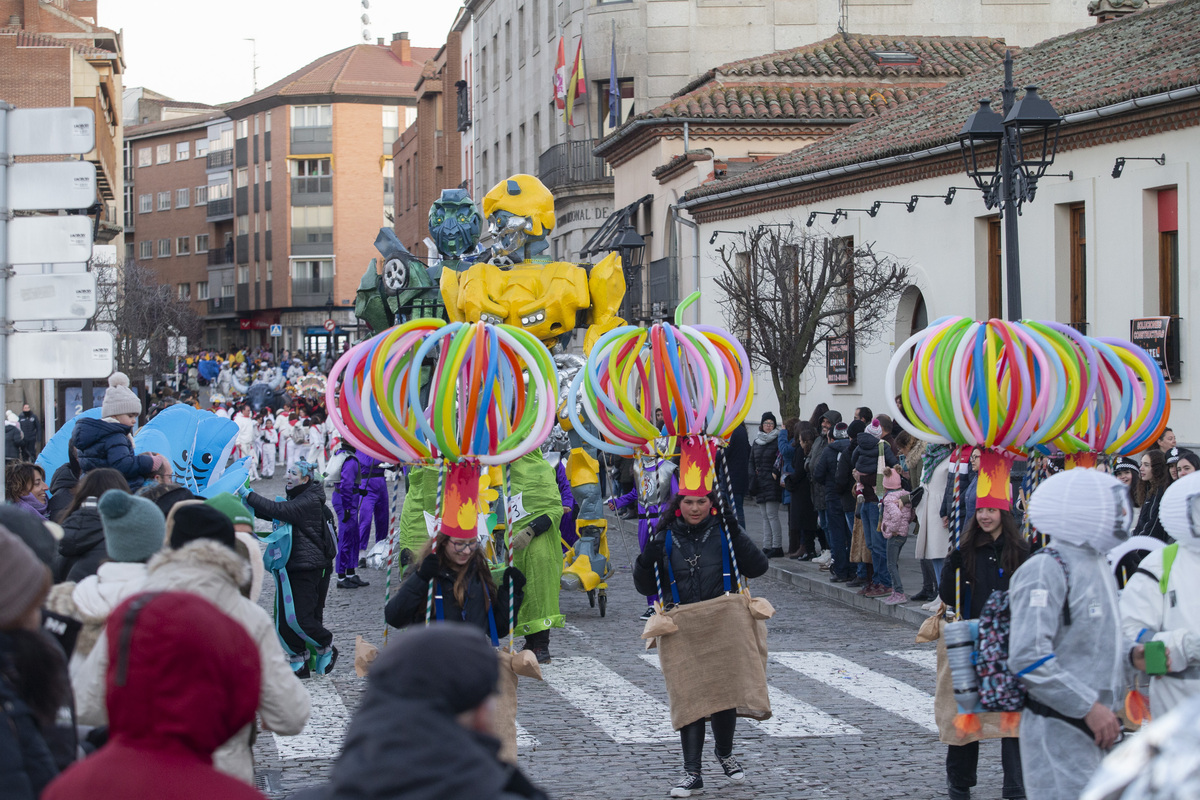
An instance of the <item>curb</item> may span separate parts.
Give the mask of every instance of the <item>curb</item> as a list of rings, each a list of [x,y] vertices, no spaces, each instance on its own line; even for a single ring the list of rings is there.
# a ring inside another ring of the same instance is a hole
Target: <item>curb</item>
[[[796,562],[790,562],[785,565],[778,564],[778,559],[772,559],[767,573],[768,577],[785,582],[818,595],[855,608],[910,625],[917,629],[930,615],[914,603],[910,605],[887,605],[876,599],[858,595],[854,589],[846,588],[840,584],[833,584],[829,582],[827,573],[816,567],[809,568]]]

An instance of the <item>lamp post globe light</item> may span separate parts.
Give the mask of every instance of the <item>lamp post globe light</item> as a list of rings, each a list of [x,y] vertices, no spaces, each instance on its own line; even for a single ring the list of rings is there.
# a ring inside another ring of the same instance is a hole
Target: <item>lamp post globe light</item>
[[[1021,300],[1018,222],[1019,209],[1026,201],[1033,202],[1038,181],[1054,161],[1062,118],[1048,101],[1039,96],[1035,86],[1026,87],[1026,94],[1018,101],[1012,75],[1012,59],[1010,51],[1004,58],[1003,115],[992,111],[990,99],[980,99],[980,108],[969,116],[958,136],[961,143],[965,170],[982,193],[987,209],[999,207],[1004,221],[1004,240],[1007,292],[1007,318],[1013,321],[1021,318]]]
[[[626,281],[625,308],[625,319],[631,323],[642,317],[642,272],[645,243],[644,239],[630,222],[626,221],[618,231],[610,245],[611,248],[619,252]]]

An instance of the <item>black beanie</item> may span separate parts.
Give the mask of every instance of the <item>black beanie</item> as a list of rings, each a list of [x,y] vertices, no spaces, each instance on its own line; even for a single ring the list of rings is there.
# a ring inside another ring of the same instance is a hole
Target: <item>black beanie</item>
[[[775,415],[770,411],[766,411],[762,416],[760,422],[760,426],[766,422],[769,421],[777,425],[778,424]]]
[[[488,640],[477,627],[462,623],[449,621],[408,632],[384,651],[372,666],[370,677],[371,690],[384,691],[393,696],[429,702],[437,708],[454,715],[476,708],[495,692],[499,673],[497,657]]]
[[[236,538],[232,522],[225,514],[201,501],[195,500],[176,504],[172,509],[167,521],[167,539],[171,549],[177,550],[190,542],[200,539],[212,539],[235,551]]]

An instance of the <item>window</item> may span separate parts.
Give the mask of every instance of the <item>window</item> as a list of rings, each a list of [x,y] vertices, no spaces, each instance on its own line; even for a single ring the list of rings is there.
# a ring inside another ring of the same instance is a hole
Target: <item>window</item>
[[[181,301],[191,301],[191,283],[180,283],[177,288],[178,294],[178,299]]]
[[[125,247],[125,259],[130,262],[134,261],[135,257],[135,243],[127,241]]]
[[[1087,291],[1086,270],[1086,250],[1085,205],[1081,203],[1072,205],[1068,208],[1070,219],[1070,325],[1082,333],[1086,333],[1087,317],[1086,295]]]
[[[505,73],[506,77],[510,77],[512,73],[512,60],[511,56],[513,44],[512,39],[512,34],[511,21],[506,21],[504,26],[505,34]]]
[[[988,231],[987,253],[988,319],[1003,319],[1002,288],[1002,222],[999,216],[994,216],[987,219]]]
[[[157,146],[156,161],[159,164],[169,163],[170,159],[170,144],[162,144]]]
[[[260,216],[257,212],[254,215],[254,233],[256,234],[260,233]]]
[[[185,208],[189,206],[189,196],[191,192],[186,188],[176,190],[176,195],[175,208]]]
[[[196,283],[196,294],[198,300],[205,301],[209,299],[209,285],[207,281],[202,281]]]
[[[271,112],[267,111],[264,115],[265,118],[264,123],[264,132],[269,133],[271,130]]]
[[[290,161],[293,177],[308,177],[327,176],[331,175],[331,160],[327,158],[323,159],[293,159]]]
[[[265,232],[271,232],[271,217],[270,213],[265,213],[264,218]]]
[[[606,135],[631,118],[634,113],[634,82],[632,78],[618,78],[619,98],[617,112],[616,126],[610,126],[609,89],[609,81],[605,80],[596,82],[595,94],[598,105],[598,117],[602,134]]]
[[[260,132],[260,124],[261,114],[254,115],[254,135],[258,135]]]
[[[138,243],[139,249],[139,257],[144,260],[150,260],[153,256],[153,240],[143,240]]]
[[[203,138],[195,140],[195,158],[201,158],[206,156],[208,151],[208,138]]]
[[[1178,226],[1178,191],[1177,186],[1156,191],[1158,225],[1159,315],[1164,316],[1178,317],[1180,312],[1179,281],[1180,270]]]
[[[222,284],[221,289],[221,297],[226,298],[233,297],[235,293],[234,284]]]
[[[209,234],[200,234],[195,236],[195,249],[196,253],[206,253],[209,248]]]
[[[523,6],[518,9],[517,37],[518,41],[518,63],[523,66],[526,59],[525,15],[524,7]]]
[[[486,46],[482,46],[480,56],[480,79],[481,95],[486,98],[488,83],[488,51]]]
[[[399,110],[398,106],[382,106],[383,144],[386,152],[390,154],[393,143],[399,136]]]
[[[548,40],[552,42],[555,29],[555,19],[554,15],[555,5],[555,0],[546,0],[546,9],[547,13],[546,22],[547,22],[546,27],[548,34]]]
[[[333,262],[326,260],[314,260],[310,261],[294,261],[293,288],[293,293],[320,295],[328,293],[332,289],[333,269]]]
[[[265,164],[265,168],[264,179],[267,183],[271,182],[272,178],[272,162],[268,160]]]
[[[176,143],[176,152],[175,161],[181,161],[186,160],[190,158],[190,142],[185,141]]]
[[[240,265],[237,270],[237,282],[240,284],[247,284],[249,281],[249,269],[248,265]]]
[[[190,255],[190,237],[186,236],[177,237],[176,242],[176,255],[183,256]]]
[[[244,214],[237,216],[236,227],[236,231],[237,235],[249,235],[249,214]]]
[[[539,17],[540,13],[539,8],[539,4],[540,0],[532,0],[531,15],[531,28],[530,39],[534,53],[539,52]],[[554,0],[548,0],[549,3]]]
[[[269,283],[273,278],[273,264],[272,260],[268,260],[265,262],[266,266],[266,279]],[[268,221],[269,223],[269,216]]]
[[[295,106],[291,107],[292,115],[292,128],[327,127],[331,126],[332,105],[321,105],[319,106]]]
[[[152,149],[148,147],[146,148],[139,148],[138,153],[138,167],[149,167],[152,163]]]
[[[170,257],[171,253],[171,240],[167,238],[158,239],[158,257]]]
[[[249,172],[248,168],[239,168],[236,173],[236,184],[237,188],[245,188],[248,184],[248,178]]]
[[[253,183],[257,186],[259,182],[259,165],[255,164],[253,167]]]
[[[260,263],[256,261],[254,267],[255,283],[259,283],[261,279],[260,270]]]
[[[158,193],[157,207],[159,211],[166,211],[171,209],[171,191],[163,191]]]
[[[500,70],[499,63],[499,41],[498,34],[492,36],[492,63],[493,87],[498,88]]]
[[[153,211],[153,196],[150,192],[146,194],[139,195],[139,213],[149,213]]]
[[[208,201],[208,185],[200,186],[195,187],[195,205],[205,205]]]
[[[236,132],[236,138],[240,139],[248,137],[248,123],[247,119],[237,120],[235,124]]]
[[[332,243],[333,214],[331,206],[292,206],[292,244],[319,244]]]

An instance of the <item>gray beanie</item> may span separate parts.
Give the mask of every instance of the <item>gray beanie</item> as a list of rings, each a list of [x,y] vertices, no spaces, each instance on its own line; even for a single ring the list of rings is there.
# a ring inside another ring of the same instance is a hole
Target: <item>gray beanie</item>
[[[99,499],[98,508],[102,522],[108,556],[114,561],[126,563],[138,563],[145,562],[162,548],[165,535],[165,517],[154,502],[117,489],[110,489]]]
[[[102,417],[109,417],[119,414],[125,414],[129,413],[140,414],[142,410],[142,404],[138,397],[129,389],[129,379],[124,373],[115,372],[108,379],[109,388],[106,390],[102,404]]]
[[[0,526],[0,630],[11,630],[17,627],[35,606],[41,606],[49,591],[51,583],[49,569],[39,561],[35,553],[16,536]]]

